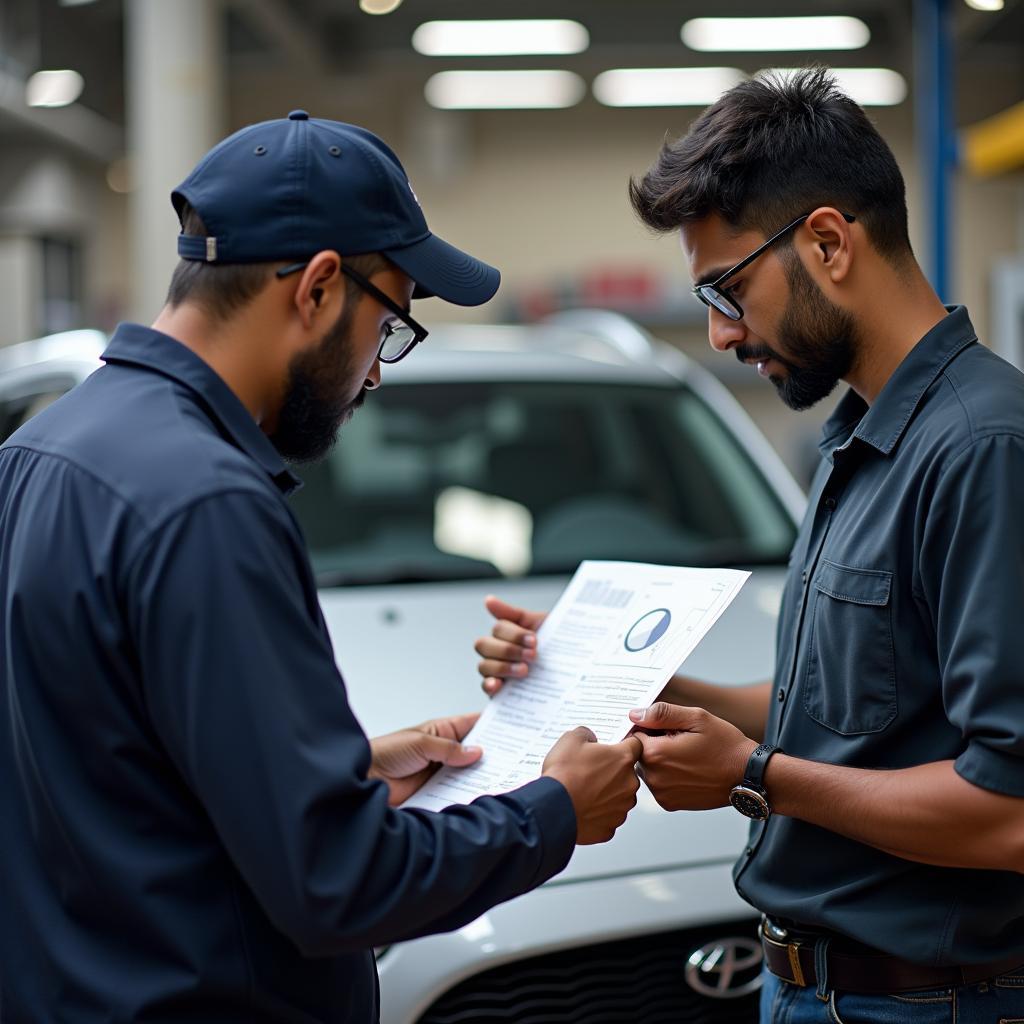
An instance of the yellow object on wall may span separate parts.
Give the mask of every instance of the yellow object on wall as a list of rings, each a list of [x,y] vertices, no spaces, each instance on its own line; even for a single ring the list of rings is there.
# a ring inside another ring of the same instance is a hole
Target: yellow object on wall
[[[965,129],[963,136],[963,153],[966,166],[973,172],[985,177],[1024,167],[1024,101],[1009,109]]]

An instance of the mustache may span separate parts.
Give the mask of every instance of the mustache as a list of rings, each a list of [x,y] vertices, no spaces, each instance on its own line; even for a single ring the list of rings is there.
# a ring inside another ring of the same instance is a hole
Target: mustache
[[[738,360],[743,363],[749,360],[761,361],[771,359],[791,370],[799,367],[791,361],[783,357],[766,345],[753,345],[741,344],[733,350]]]
[[[772,350],[766,346],[740,345],[733,350],[737,359],[741,362],[752,360],[758,361],[772,359],[782,362],[779,356]]]

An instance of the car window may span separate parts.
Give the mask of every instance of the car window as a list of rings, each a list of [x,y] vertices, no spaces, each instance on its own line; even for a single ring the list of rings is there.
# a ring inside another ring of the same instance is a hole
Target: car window
[[[292,499],[322,585],[468,578],[570,572],[585,557],[699,565],[784,562],[793,540],[793,523],[757,467],[711,409],[688,388],[608,384],[504,381],[499,383],[395,383],[373,394],[342,431],[338,447],[320,464],[298,469],[306,484]]]

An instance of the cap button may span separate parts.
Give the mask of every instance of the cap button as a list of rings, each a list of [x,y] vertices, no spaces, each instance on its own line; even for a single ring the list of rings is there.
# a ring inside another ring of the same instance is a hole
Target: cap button
[[[301,109],[297,109],[290,112],[288,116],[289,119],[295,121],[300,121],[308,120],[309,116],[307,112]]]

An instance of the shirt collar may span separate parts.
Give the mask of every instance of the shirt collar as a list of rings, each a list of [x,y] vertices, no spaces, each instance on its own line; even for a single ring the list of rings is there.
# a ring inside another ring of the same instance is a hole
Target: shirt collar
[[[892,453],[924,395],[944,369],[964,348],[978,340],[965,306],[948,306],[948,315],[926,333],[895,370],[871,407],[851,389],[843,397],[823,427],[819,450],[828,458],[833,449],[856,438],[887,456]]]
[[[301,482],[290,470],[243,404],[218,374],[200,357],[170,336],[138,324],[122,323],[116,329],[101,357],[104,361],[141,367],[157,372],[184,385],[198,395],[206,412],[220,425],[236,446],[263,468],[282,492],[288,494],[301,487]]]

